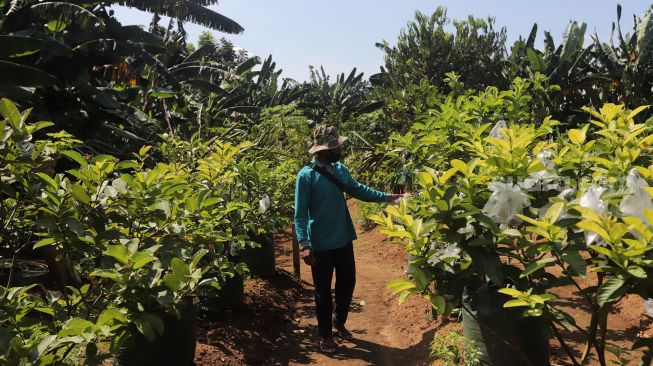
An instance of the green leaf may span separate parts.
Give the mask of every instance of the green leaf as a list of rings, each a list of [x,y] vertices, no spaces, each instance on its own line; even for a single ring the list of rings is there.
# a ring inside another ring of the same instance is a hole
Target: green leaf
[[[432,277],[432,275],[425,271],[420,268],[413,268],[411,272],[415,281],[415,289],[418,293],[424,291],[429,284]]]
[[[73,150],[65,150],[67,151],[62,151],[61,154],[69,158],[77,163],[81,166],[85,166],[86,162],[82,155],[78,152]]]
[[[596,222],[588,220],[584,220],[575,225],[584,230],[593,232],[597,234],[604,240],[609,243],[612,242],[610,236],[604,228],[602,227]]]
[[[55,238],[49,237],[47,238],[45,238],[37,242],[33,247],[33,249],[35,249],[46,246],[54,244],[57,242]]]
[[[172,97],[176,95],[176,93],[174,90],[159,88],[158,89],[154,89],[149,92],[150,96],[162,99],[164,99]]]
[[[86,333],[92,332],[94,325],[93,323],[85,319],[79,318],[72,318],[62,325],[62,330],[58,334],[59,337],[72,336],[82,335]]]
[[[127,247],[123,245],[109,245],[104,253],[104,254],[114,258],[123,264],[127,264],[129,260],[129,251]]]
[[[70,184],[71,193],[72,197],[76,199],[77,201],[87,205],[89,205],[91,201],[91,198],[84,188],[77,184],[74,183]]]
[[[77,235],[77,237],[84,237],[85,232],[85,228],[83,224],[78,220],[72,217],[66,217],[64,220],[66,227],[71,231]]]
[[[537,220],[521,214],[517,214],[516,217],[537,227],[545,229],[548,229],[549,225],[546,222]]]
[[[601,285],[597,292],[597,302],[599,306],[604,306],[609,303],[616,301],[626,290],[625,284],[625,280],[621,278],[617,277],[612,277]]]
[[[47,29],[51,31],[56,33],[61,32],[66,29],[67,25],[67,23],[59,20],[54,20],[49,22],[46,26]]]
[[[107,308],[102,312],[98,318],[97,322],[97,326],[108,325],[112,326],[113,325],[127,322],[127,317],[119,310],[115,308]]]
[[[604,255],[608,258],[614,258],[616,255],[616,253],[615,253],[609,249],[601,246],[595,245],[590,245],[589,248],[599,253],[600,254]]]
[[[584,131],[577,129],[570,129],[568,132],[569,139],[576,145],[580,145],[584,143],[586,138]]]
[[[172,273],[168,273],[164,276],[163,281],[168,288],[173,291],[176,292],[180,290],[182,284],[178,278]]]
[[[52,188],[57,189],[59,188],[59,184],[56,181],[46,174],[42,173],[36,173],[37,176],[46,183],[52,187]]]
[[[145,319],[141,318],[136,318],[133,322],[139,332],[145,336],[150,342],[153,342],[156,338],[156,334],[150,322]]]
[[[420,172],[416,174],[416,176],[417,180],[422,187],[427,189],[433,186],[434,182],[433,176],[428,172]]]
[[[556,262],[556,258],[544,258],[535,262],[529,263],[526,267],[522,272],[520,276],[522,278],[530,275],[540,269],[550,265],[555,262]]]
[[[13,102],[3,97],[0,101],[0,113],[5,119],[9,119],[11,121],[15,124],[19,123],[21,119],[21,114],[19,110]]]
[[[190,274],[190,270],[188,265],[182,260],[176,257],[172,259],[171,263],[171,267],[175,276],[181,281],[185,281]]]
[[[549,222],[553,223],[557,221],[557,220],[560,216],[564,207],[564,203],[562,202],[557,202],[552,205],[547,211],[544,217],[545,219],[549,220]]]
[[[134,258],[133,262],[132,269],[139,269],[151,262],[156,260],[156,257],[149,255],[149,253],[145,253],[146,255],[138,258]],[[140,253],[138,254],[143,253],[145,252],[139,252]]]
[[[190,269],[195,269],[200,261],[209,251],[205,249],[201,249],[194,254],[190,265]]]
[[[404,302],[410,297],[416,294],[416,292],[410,290],[402,292],[398,299],[398,303],[401,305]]]
[[[54,123],[47,121],[39,121],[32,125],[31,126],[32,130],[29,130],[33,133],[42,129],[52,126],[54,126]]]
[[[442,185],[446,184],[457,172],[458,171],[456,167],[452,168],[443,173],[443,174],[439,179],[439,183]]]
[[[574,273],[583,276],[586,274],[586,263],[578,251],[569,250],[562,255],[561,259],[569,264]]]
[[[151,150],[152,146],[148,145],[144,145],[146,146],[141,147],[139,151],[139,156],[144,157],[146,157],[147,153]]]
[[[393,293],[398,293],[403,291],[406,290],[415,288],[415,284],[409,280],[397,279],[396,280],[392,280],[388,282],[387,287],[393,291]]]
[[[502,234],[515,237],[521,237],[522,235],[520,231],[516,229],[506,229],[502,231]]]
[[[89,274],[92,276],[111,279],[112,280],[118,283],[124,283],[123,279],[121,275],[117,270],[113,269],[98,269]]]
[[[148,322],[155,331],[161,335],[164,331],[164,324],[161,318],[160,317],[153,314],[152,314],[147,313],[143,315],[143,319]]]
[[[506,302],[503,306],[504,308],[515,307],[530,306],[530,305],[527,301],[519,299],[514,299]]]
[[[514,297],[520,297],[524,295],[524,293],[516,289],[507,287],[506,288],[502,288],[498,290],[498,292],[504,294]]]
[[[28,87],[51,86],[56,83],[56,78],[53,76],[33,67],[11,62],[0,60],[0,75],[2,75],[2,84],[13,85]]]
[[[9,58],[16,58],[31,55],[37,52],[43,48],[44,42],[41,40],[34,38],[20,36],[0,35],[0,58],[6,59]]]
[[[638,278],[643,279],[647,278],[647,275],[645,271],[642,267],[638,266],[630,266],[627,268],[627,272],[633,276]]]
[[[438,313],[443,314],[446,309],[447,305],[446,301],[444,297],[439,295],[437,295],[432,297],[432,301],[433,306],[437,309]]]

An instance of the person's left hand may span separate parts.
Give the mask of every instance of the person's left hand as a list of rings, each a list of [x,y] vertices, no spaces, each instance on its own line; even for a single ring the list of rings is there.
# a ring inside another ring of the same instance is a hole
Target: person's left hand
[[[410,196],[407,194],[389,194],[387,197],[387,202],[393,202],[397,200],[399,200],[406,196]]]

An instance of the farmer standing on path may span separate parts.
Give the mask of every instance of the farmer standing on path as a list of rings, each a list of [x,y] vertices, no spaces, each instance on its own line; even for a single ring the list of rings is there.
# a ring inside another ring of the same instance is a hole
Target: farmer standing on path
[[[352,242],[357,238],[352,220],[343,193],[345,192],[357,199],[369,202],[390,202],[402,197],[402,194],[388,194],[377,191],[358,182],[352,178],[347,168],[339,161],[341,157],[341,146],[348,138],[339,135],[332,125],[321,125],[315,128],[313,135],[314,144],[308,152],[314,156],[311,163],[299,172],[296,180],[295,203],[295,228],[301,251],[301,255],[306,264],[312,267],[312,274],[315,291],[316,310],[319,333],[321,337],[320,348],[323,352],[330,353],[335,352],[336,344],[333,339],[332,323],[336,330],[335,335],[345,339],[351,339],[352,335],[345,327],[355,285],[355,263]],[[333,308],[331,292],[331,286],[334,269],[336,274],[335,297],[335,319],[332,319]]]

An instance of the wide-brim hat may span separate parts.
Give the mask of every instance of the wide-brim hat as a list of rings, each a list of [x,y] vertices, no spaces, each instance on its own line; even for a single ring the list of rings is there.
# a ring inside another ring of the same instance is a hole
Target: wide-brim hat
[[[320,151],[335,149],[341,146],[348,138],[344,136],[340,136],[337,132],[334,126],[330,125],[321,125],[316,127],[313,133],[313,146],[309,150],[309,154],[314,154]]]

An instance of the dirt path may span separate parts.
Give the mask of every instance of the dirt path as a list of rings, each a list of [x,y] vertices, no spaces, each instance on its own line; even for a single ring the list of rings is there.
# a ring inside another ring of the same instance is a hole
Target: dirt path
[[[314,313],[313,289],[310,268],[302,263],[301,273],[303,290],[297,305],[296,318],[289,336],[284,338],[270,357],[269,364],[282,365],[303,365],[308,364],[331,365],[413,365],[428,364],[428,346],[433,338],[435,324],[430,318],[430,308],[420,299],[411,299],[399,307],[395,297],[385,287],[389,280],[403,277],[406,263],[405,255],[401,249],[388,243],[383,235],[375,231],[363,232],[357,227],[359,239],[354,243],[357,271],[357,281],[352,308],[347,325],[354,335],[352,342],[339,342],[340,347],[335,355],[323,355],[317,348],[317,324]],[[281,260],[280,267],[290,271],[292,267],[290,260]],[[350,202],[350,209],[353,215],[357,216],[357,206]],[[291,243],[281,243],[285,247]]]

